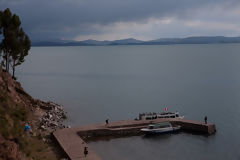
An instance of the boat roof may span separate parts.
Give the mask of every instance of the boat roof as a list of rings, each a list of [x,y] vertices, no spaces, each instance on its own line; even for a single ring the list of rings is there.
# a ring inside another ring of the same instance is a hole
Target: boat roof
[[[158,114],[162,115],[173,114],[180,114],[177,112],[163,112],[159,113],[151,112],[144,112],[146,113],[141,113],[139,114],[146,115],[160,115]]]

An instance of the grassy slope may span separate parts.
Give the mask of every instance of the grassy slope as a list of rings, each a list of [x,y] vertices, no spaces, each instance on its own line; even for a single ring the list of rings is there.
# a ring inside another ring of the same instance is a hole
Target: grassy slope
[[[2,84],[0,87],[0,134],[7,140],[9,140],[14,142],[19,145],[20,152],[24,152],[27,159],[42,160],[53,160],[60,159],[60,157],[58,157],[57,150],[53,148],[55,146],[52,141],[50,137],[43,137],[40,130],[38,130],[35,126],[34,133],[32,136],[27,136],[25,132],[24,131],[24,126],[25,122],[30,122],[34,120],[34,115],[32,109],[29,108],[31,107],[27,107],[20,103],[16,103],[11,96],[8,95],[8,92]],[[44,142],[43,139],[45,139],[49,142]],[[2,156],[3,158],[4,160],[4,156]],[[23,157],[20,159],[24,159]]]

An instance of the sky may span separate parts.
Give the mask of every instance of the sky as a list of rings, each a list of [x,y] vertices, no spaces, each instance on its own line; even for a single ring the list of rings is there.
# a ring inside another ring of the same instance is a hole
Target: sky
[[[135,38],[141,40],[150,40],[162,38],[178,38],[194,36],[240,36],[240,0],[0,0],[0,11],[9,8],[14,13],[20,16],[23,28],[33,41],[54,40],[78,40],[78,41],[90,39],[101,40],[112,40],[130,38]]]

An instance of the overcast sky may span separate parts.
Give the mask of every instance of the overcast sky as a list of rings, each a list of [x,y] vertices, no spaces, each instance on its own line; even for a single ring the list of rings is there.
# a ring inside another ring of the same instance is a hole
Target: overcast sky
[[[22,21],[22,25],[25,31],[30,35],[31,39],[35,41],[40,40],[53,40],[57,39],[74,40],[84,40],[88,39],[105,40],[111,40],[129,38],[131,37],[142,40],[148,40],[162,38],[197,36],[214,36],[218,35],[225,36],[240,36],[240,0],[0,0],[0,9],[10,8],[12,12],[18,14]]]

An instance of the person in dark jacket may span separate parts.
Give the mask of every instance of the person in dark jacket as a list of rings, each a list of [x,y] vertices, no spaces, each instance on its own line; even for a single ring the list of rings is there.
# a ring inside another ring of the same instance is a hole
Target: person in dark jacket
[[[206,115],[204,119],[205,123],[206,125],[207,123],[207,117]]]
[[[107,126],[109,123],[109,119],[106,119],[105,122]]]
[[[85,158],[87,156],[88,152],[87,147],[84,147],[84,152]]]

